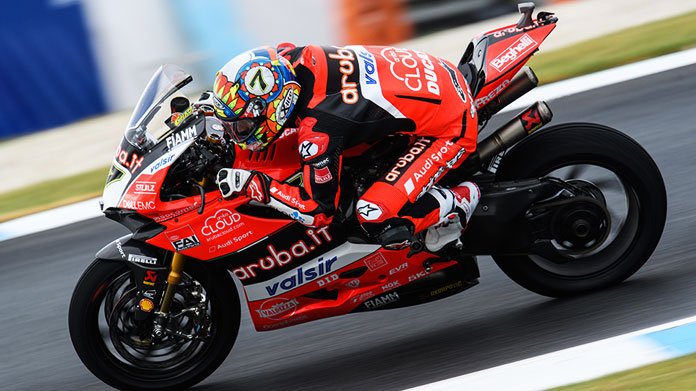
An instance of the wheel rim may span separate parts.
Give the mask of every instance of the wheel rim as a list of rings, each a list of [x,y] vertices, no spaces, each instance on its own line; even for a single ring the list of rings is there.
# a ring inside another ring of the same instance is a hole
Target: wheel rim
[[[632,246],[638,230],[638,224],[640,213],[640,204],[635,191],[627,181],[608,168],[594,164],[568,164],[551,170],[543,176],[555,177],[566,181],[573,180],[586,182],[600,190],[609,214],[609,224],[610,228],[603,242],[591,251],[583,254],[569,255],[574,259],[567,263],[557,263],[536,254],[530,254],[529,258],[538,266],[547,272],[565,278],[585,278],[589,275],[602,272],[619,263],[623,254]],[[560,245],[552,242],[559,252],[563,252]]]
[[[167,335],[158,340],[148,341],[142,338],[151,334],[152,320],[146,322],[151,325],[147,328],[135,321],[134,316],[137,307],[136,290],[130,271],[124,269],[106,285],[94,320],[97,324],[97,343],[102,346],[112,364],[144,380],[156,380],[167,379],[187,373],[200,363],[212,347],[211,341],[217,330],[211,319],[213,314],[212,306],[202,285],[205,301],[205,310],[206,322],[197,322],[183,310],[190,307],[194,300],[201,301],[192,294],[196,279],[183,272],[182,282],[178,287],[173,299],[171,310],[172,319],[167,327],[187,333],[198,331],[205,326],[207,335],[190,341],[185,338]]]

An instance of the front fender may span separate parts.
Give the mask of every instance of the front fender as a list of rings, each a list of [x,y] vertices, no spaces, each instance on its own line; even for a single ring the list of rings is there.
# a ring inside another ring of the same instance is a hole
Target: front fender
[[[133,234],[127,234],[113,241],[105,246],[97,252],[96,257],[102,259],[108,260],[125,261],[147,266],[157,266],[164,267],[164,261],[166,256],[169,251],[159,248],[142,241],[132,238]]]
[[[150,315],[161,300],[169,269],[165,264],[170,252],[133,238],[133,234],[128,234],[110,243],[97,252],[96,257],[100,259],[125,262],[130,269],[137,288],[137,301],[139,310],[136,314],[136,318],[141,320]]]

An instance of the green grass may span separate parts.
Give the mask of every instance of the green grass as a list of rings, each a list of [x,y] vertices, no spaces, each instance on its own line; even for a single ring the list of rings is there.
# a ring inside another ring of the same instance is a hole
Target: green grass
[[[541,51],[533,56],[528,65],[533,68],[542,83],[547,83],[594,72],[686,49],[696,45],[696,11],[683,15],[631,28],[550,52]]]
[[[6,221],[17,217],[99,196],[103,189],[109,169],[109,167],[105,167],[69,177],[45,182],[5,193],[0,194],[0,221]]]
[[[529,64],[540,78],[541,83],[546,83],[589,73],[681,50],[696,45],[696,12],[632,28],[551,52],[540,52],[531,59]],[[106,167],[68,178],[53,181],[0,195],[0,222],[42,210],[97,196],[101,193],[108,169]]]
[[[552,391],[595,391],[618,390],[645,391],[684,390],[696,390],[696,353],[682,357],[661,362],[643,367],[614,374],[586,382],[556,388]]]

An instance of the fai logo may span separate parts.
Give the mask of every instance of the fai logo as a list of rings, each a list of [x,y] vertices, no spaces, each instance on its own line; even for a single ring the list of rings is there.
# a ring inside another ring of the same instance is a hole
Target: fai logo
[[[359,200],[356,205],[357,212],[362,219],[369,221],[373,221],[378,219],[382,214],[381,208],[377,205],[364,200]]]
[[[299,152],[303,160],[307,160],[313,157],[318,154],[319,150],[319,146],[309,141],[303,141],[299,147]]]
[[[169,232],[164,233],[176,251],[181,251],[201,245],[200,239],[198,239],[190,225],[185,226]]]
[[[512,64],[520,57],[524,55],[535,47],[538,44],[526,33],[514,42],[494,59],[490,63],[491,66],[495,68],[499,72],[501,72],[508,68],[508,66]]]

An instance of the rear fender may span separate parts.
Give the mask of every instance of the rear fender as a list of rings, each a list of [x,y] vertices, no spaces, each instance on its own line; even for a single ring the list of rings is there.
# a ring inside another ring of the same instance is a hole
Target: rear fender
[[[538,49],[540,45],[556,26],[557,19],[549,14],[540,13],[539,17],[526,27],[519,28],[514,25],[507,26],[478,35],[472,40],[460,62],[459,69],[474,68],[476,73],[475,84],[472,88],[475,97],[474,104],[477,110],[483,107],[494,99],[510,85],[511,80]]]

